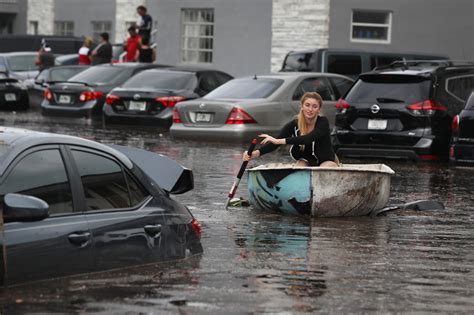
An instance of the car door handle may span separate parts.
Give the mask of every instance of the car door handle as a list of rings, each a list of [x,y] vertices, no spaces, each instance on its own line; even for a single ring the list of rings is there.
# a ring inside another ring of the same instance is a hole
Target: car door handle
[[[91,237],[91,235],[89,232],[85,232],[83,233],[73,233],[68,236],[69,241],[74,244],[77,245],[85,246],[89,241]]]
[[[156,237],[160,234],[162,229],[162,225],[160,224],[156,224],[154,225],[148,225],[144,226],[144,229],[147,234],[152,237]]]

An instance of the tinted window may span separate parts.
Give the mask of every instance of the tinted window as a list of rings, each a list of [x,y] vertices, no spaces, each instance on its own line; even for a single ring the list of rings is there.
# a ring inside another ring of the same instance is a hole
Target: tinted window
[[[128,88],[160,89],[174,90],[178,90],[185,89],[191,86],[194,78],[194,73],[184,72],[150,71],[146,71],[138,74],[134,76],[128,80],[123,84],[123,87]]]
[[[328,57],[327,72],[340,74],[347,75],[357,75],[362,72],[362,68],[361,57],[357,55],[339,55],[330,54]]]
[[[69,184],[65,168],[59,151],[54,149],[35,152],[28,155],[22,159],[13,169],[6,179],[6,181],[1,185],[0,192],[1,197],[8,193],[19,193],[37,197],[43,200],[49,204],[49,210],[50,214],[69,213],[73,211],[71,190]]]
[[[257,79],[246,78],[242,79],[236,79],[229,81],[208,94],[203,98],[210,99],[224,98],[231,99],[242,99],[265,98],[269,96],[277,90],[282,84],[284,80],[278,79],[269,79],[263,78]]]
[[[208,72],[206,73],[202,73],[201,76],[199,83],[198,90],[198,94],[203,95],[207,94],[208,93],[218,87],[219,85],[217,78],[213,73]]]
[[[451,94],[464,101],[465,101],[474,90],[474,75],[470,76],[466,76],[454,78],[450,78],[446,80],[447,82],[447,91]]]
[[[352,86],[353,82],[347,79],[335,77],[332,77],[328,79],[331,81],[332,81],[333,87],[335,90],[336,98],[339,98],[343,96],[349,89]]]
[[[311,59],[314,53],[294,53],[292,54],[288,54],[287,58],[286,58],[282,68],[282,71],[306,71],[310,70],[310,65]]]
[[[100,66],[96,66],[88,69],[70,78],[69,81],[82,82],[96,84],[104,83],[111,84],[124,81],[131,73],[131,69],[119,67]]]
[[[48,81],[49,79],[49,74],[50,70],[48,69],[44,69],[46,70],[41,71],[36,78],[36,80]]]
[[[399,58],[395,57],[376,56],[372,56],[370,59],[371,67],[370,69],[374,69],[376,67],[385,66],[383,65],[388,65],[397,60],[401,60],[402,59],[401,55]]]
[[[6,58],[8,63],[11,71],[33,71],[38,69],[35,63],[35,59],[36,57],[33,53],[32,55],[28,55],[8,56]]]
[[[304,93],[309,92],[315,92],[319,93],[324,100],[334,100],[335,98],[329,86],[329,82],[324,78],[309,78],[302,81],[298,86],[293,96],[293,100],[300,100]]]
[[[125,173],[125,174],[130,192],[131,204],[133,206],[135,206],[139,204],[149,195],[129,174]]]
[[[232,79],[233,77],[225,73],[219,72],[215,72],[216,78],[217,76],[218,84],[221,85]]]
[[[86,207],[87,211],[94,210],[120,208],[127,208],[131,206],[130,198],[125,178],[120,165],[116,162],[105,157],[87,152],[73,150],[73,155],[76,162],[83,186],[86,199]]]
[[[465,109],[468,110],[474,110],[474,91],[470,96],[466,104]]]
[[[368,102],[372,103],[381,102],[403,102],[410,104],[425,100],[429,98],[430,80],[423,80],[423,78],[410,76],[370,76],[369,78],[362,80],[358,80],[349,92],[345,98],[347,102]]]
[[[65,81],[75,75],[85,70],[85,68],[68,68],[54,69],[54,68],[49,71],[51,71],[50,80],[53,81]]]

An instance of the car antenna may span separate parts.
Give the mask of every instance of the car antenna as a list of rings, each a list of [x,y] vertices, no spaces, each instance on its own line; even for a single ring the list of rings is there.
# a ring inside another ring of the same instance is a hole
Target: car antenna
[[[257,80],[257,76],[258,75],[254,74],[254,78],[252,79]]]

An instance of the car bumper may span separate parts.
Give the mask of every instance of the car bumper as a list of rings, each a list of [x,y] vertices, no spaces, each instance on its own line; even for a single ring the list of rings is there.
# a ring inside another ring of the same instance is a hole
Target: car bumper
[[[451,145],[450,152],[450,161],[459,164],[474,164],[474,142],[470,143],[456,143],[455,141],[455,143]]]
[[[166,109],[154,115],[150,114],[140,114],[122,113],[114,111],[111,106],[105,105],[103,108],[104,119],[106,123],[118,123],[146,125],[168,128],[172,125],[172,109]]]
[[[234,141],[241,142],[250,140],[257,137],[262,133],[268,133],[274,135],[278,134],[280,127],[268,128],[263,128],[262,126],[249,124],[243,125],[224,125],[217,127],[199,127],[189,126],[179,123],[174,123],[170,129],[170,135],[175,138],[198,139]]]
[[[42,100],[41,107],[43,114],[59,115],[72,116],[89,116],[93,114],[100,114],[102,111],[98,109],[102,106],[98,105],[97,101],[89,101],[84,103],[79,106],[77,104],[65,105],[52,105],[46,100]]]

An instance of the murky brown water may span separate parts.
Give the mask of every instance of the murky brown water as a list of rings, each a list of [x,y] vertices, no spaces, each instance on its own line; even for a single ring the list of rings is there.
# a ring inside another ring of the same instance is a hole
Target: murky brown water
[[[5,314],[23,312],[56,312],[176,314],[317,313],[471,313],[474,309],[474,202],[473,187],[474,169],[450,167],[446,164],[382,160],[397,172],[392,178],[391,205],[422,199],[431,199],[443,202],[447,209],[427,212],[399,211],[380,217],[313,219],[258,212],[249,208],[234,208],[224,211],[224,203],[241,161],[241,153],[246,145],[208,142],[174,141],[166,132],[150,129],[139,130],[133,127],[103,129],[101,124],[82,119],[44,118],[37,112],[12,114],[0,113],[0,124],[82,136],[103,142],[131,145],[166,154],[194,171],[196,189],[176,198],[189,207],[203,225],[204,254],[192,260],[145,266],[124,270],[43,282],[0,291],[1,312]],[[274,162],[286,159],[284,151],[260,159],[259,163]],[[247,197],[245,178],[236,195]]]

